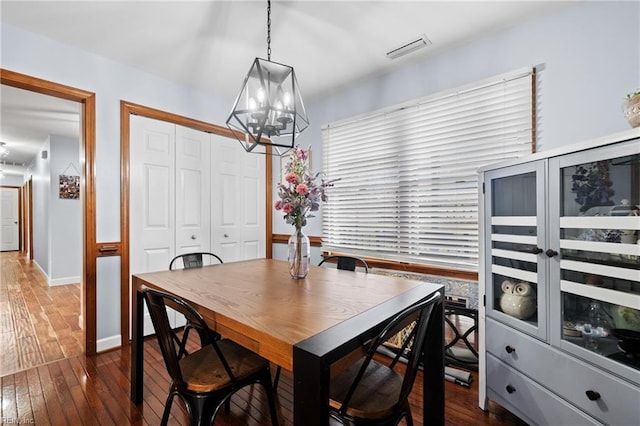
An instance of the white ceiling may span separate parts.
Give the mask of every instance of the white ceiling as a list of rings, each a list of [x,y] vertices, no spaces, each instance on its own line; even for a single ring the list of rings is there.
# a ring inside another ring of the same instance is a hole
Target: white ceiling
[[[1,0],[0,18],[3,22],[100,55],[187,86],[234,100],[254,57],[266,58],[266,1],[100,1],[42,2]],[[568,3],[560,0],[515,1],[310,1],[306,0],[288,1],[272,0],[271,60],[294,66],[305,102],[363,78],[390,71],[416,60],[422,60],[450,48],[471,42],[480,36],[512,26]],[[432,41],[433,45],[399,59],[391,60],[386,57],[386,52],[424,34]],[[26,126],[22,133],[35,132],[40,120],[13,123],[14,114],[7,108],[2,90],[2,140],[12,144],[4,126]],[[42,114],[43,105],[38,102],[36,113]],[[61,117],[68,111],[64,105]]]
[[[0,170],[7,174],[23,174],[27,166],[40,151],[44,143],[49,135],[56,135],[79,139],[80,129],[79,115],[80,111],[80,104],[75,102],[3,85],[0,88],[0,141],[5,142],[9,153],[0,164]]]

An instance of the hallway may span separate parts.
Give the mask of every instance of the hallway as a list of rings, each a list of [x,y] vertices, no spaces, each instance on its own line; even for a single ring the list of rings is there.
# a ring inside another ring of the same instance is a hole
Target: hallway
[[[54,361],[83,354],[83,333],[79,319],[80,309],[80,284],[73,284],[49,287],[45,277],[36,265],[18,252],[0,252],[0,377]]]

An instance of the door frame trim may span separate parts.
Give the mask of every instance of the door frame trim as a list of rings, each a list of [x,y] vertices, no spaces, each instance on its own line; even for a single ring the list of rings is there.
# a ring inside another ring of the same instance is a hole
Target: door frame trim
[[[130,190],[130,118],[131,114],[167,122],[201,131],[235,139],[234,133],[228,128],[134,103],[120,100],[120,114],[121,128],[120,141],[121,163],[121,197],[120,228],[121,242],[120,248],[121,256],[121,327],[122,345],[126,344],[130,341],[129,324],[131,295],[130,290],[130,237],[129,226]],[[272,211],[271,207],[272,189],[272,160],[271,155],[265,155],[265,230],[266,258],[272,258]]]
[[[96,315],[96,284],[97,278],[96,221],[95,165],[96,125],[96,93],[11,71],[0,67],[0,84],[81,103],[81,116],[80,120],[81,128],[80,157],[83,161],[80,194],[83,204],[83,261],[81,310],[83,321],[84,345],[85,355],[96,355],[96,332],[97,328]],[[31,246],[31,257],[33,251]]]

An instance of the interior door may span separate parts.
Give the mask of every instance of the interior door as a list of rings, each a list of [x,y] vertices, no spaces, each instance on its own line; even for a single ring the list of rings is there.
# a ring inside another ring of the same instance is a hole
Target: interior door
[[[211,169],[210,156],[210,134],[180,126],[176,126],[176,254],[191,252],[210,251],[210,173]],[[209,262],[209,258],[205,256],[203,262]]]
[[[0,188],[0,251],[17,251],[19,248],[19,188]]]
[[[212,135],[212,201],[212,233],[211,242],[213,251],[220,255],[225,262],[244,260],[264,257],[266,252],[265,223],[266,218],[265,211],[264,171],[265,161],[264,155],[248,154],[237,141],[220,136]]]
[[[138,116],[131,116],[130,128],[130,268],[131,274],[166,270],[175,252],[175,125],[169,123]],[[145,335],[154,332],[147,314],[145,314]],[[170,321],[175,324],[175,315],[170,315]]]

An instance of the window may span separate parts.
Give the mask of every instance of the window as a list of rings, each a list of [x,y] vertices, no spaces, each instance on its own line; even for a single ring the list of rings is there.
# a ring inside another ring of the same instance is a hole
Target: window
[[[532,152],[533,140],[534,70],[526,69],[499,76],[449,91],[328,125],[322,129],[323,149],[323,170],[330,179],[339,179],[330,191],[328,203],[323,204],[323,249],[385,259],[474,271],[478,266],[478,168],[497,161],[515,158]]]

